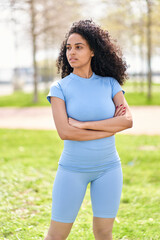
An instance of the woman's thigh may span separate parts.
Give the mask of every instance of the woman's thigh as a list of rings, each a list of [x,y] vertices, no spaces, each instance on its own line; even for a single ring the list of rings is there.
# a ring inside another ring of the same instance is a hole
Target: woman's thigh
[[[65,170],[61,168],[60,167],[57,171],[53,186],[52,197],[52,215],[51,219],[55,221],[66,223],[73,223],[77,215],[85,195],[86,190],[88,182],[86,180],[84,175],[78,172],[76,172]]]
[[[117,214],[119,207],[121,197],[123,182],[123,176],[122,169],[120,166],[119,168],[113,169],[109,171],[107,171],[103,174],[97,179],[92,181],[90,190],[91,192],[91,199],[92,203],[93,215],[94,217],[107,218],[115,218]]]

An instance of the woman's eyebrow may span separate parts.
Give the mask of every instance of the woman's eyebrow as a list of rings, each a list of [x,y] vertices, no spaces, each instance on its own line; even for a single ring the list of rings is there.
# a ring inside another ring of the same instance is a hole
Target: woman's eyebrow
[[[75,43],[75,45],[79,45],[80,44],[84,45],[86,44],[80,43]],[[68,43],[68,44],[65,45],[72,45]]]

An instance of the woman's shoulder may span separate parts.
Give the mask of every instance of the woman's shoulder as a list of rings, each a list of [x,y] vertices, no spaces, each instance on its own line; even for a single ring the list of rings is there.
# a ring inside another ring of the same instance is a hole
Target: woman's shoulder
[[[115,78],[110,76],[106,76],[96,75],[96,76],[100,81],[100,78],[103,82],[104,80],[104,83],[112,85],[116,82],[118,82]]]
[[[51,85],[51,87],[58,86],[58,85],[62,87],[62,88],[66,86],[68,83],[69,81],[70,83],[70,79],[68,74],[66,77],[58,79],[57,80],[52,82]]]
[[[106,80],[113,81],[117,80],[113,77],[109,76],[103,76],[96,74],[95,73],[95,77],[100,78]]]

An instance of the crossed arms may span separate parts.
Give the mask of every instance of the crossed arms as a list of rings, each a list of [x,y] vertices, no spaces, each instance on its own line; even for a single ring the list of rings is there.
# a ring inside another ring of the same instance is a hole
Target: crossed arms
[[[130,128],[133,126],[132,114],[122,92],[123,91],[120,91],[114,96],[113,101],[116,107],[116,109],[115,114],[113,118],[97,121],[93,121],[83,122],[70,118],[68,118],[66,111],[65,103],[62,99],[55,97],[51,97],[52,112],[57,131],[59,135],[62,140],[71,140],[84,141],[98,139],[108,137],[113,135],[125,129]]]

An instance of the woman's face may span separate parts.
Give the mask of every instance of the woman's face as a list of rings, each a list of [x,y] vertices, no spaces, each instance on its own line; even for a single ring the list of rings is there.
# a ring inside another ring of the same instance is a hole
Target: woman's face
[[[88,43],[80,34],[74,33],[70,35],[67,41],[66,48],[66,53],[67,59],[69,63],[72,68],[80,68],[86,66],[90,66],[91,62],[91,59],[94,54],[92,50],[90,48]]]

